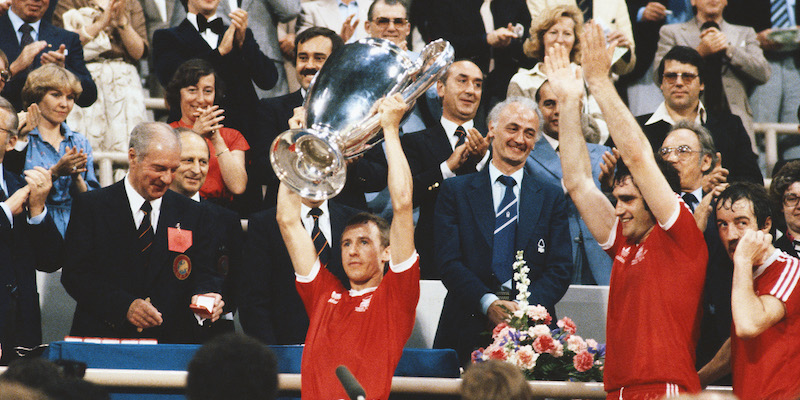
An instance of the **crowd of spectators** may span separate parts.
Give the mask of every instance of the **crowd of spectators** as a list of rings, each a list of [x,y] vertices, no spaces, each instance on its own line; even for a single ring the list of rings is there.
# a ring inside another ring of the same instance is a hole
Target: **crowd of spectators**
[[[570,284],[609,285],[607,391],[616,395],[669,391],[695,392],[708,382],[733,383],[735,392],[748,397],[761,390],[741,374],[773,371],[741,355],[760,350],[772,354],[778,342],[786,354],[800,356],[800,349],[784,337],[797,329],[796,273],[789,269],[800,250],[800,170],[795,140],[781,140],[781,162],[766,196],[755,122],[799,123],[798,12],[794,1],[696,0],[438,0],[10,0],[0,4],[0,175],[0,245],[9,256],[0,261],[0,363],[14,360],[13,347],[38,345],[42,338],[35,270],[50,272],[63,266],[62,285],[77,304],[70,335],[83,337],[154,338],[163,343],[203,343],[232,330],[237,311],[245,333],[265,344],[300,344],[312,339],[305,371],[334,365],[331,356],[320,356],[322,344],[353,341],[379,321],[373,313],[363,320],[317,304],[318,287],[334,289],[329,304],[356,304],[356,314],[372,308],[403,308],[416,297],[386,297],[417,278],[440,280],[448,291],[433,347],[456,349],[462,366],[469,367],[471,351],[488,344],[482,334],[505,322],[518,308],[511,264],[518,249],[530,269],[529,302],[545,306],[551,315]],[[384,39],[398,46],[398,55],[416,61],[424,44],[442,37],[453,45],[456,60],[438,81],[409,108],[385,99],[380,105],[387,141],[348,163],[346,187],[332,200],[298,199],[283,188],[270,163],[270,145],[281,132],[304,125],[306,98],[314,78],[335,51],[361,38]],[[380,264],[380,274],[357,277],[353,234],[357,229],[390,230],[395,245],[381,239],[367,264]],[[111,186],[101,187],[94,168],[98,151],[128,159]],[[385,390],[385,377],[358,363],[359,349],[343,360],[376,391]],[[48,389],[2,376],[0,391],[33,391],[35,395],[62,398]],[[632,328],[647,346],[672,353],[654,364],[642,345],[623,345]],[[318,371],[318,380],[303,379],[308,390],[323,394],[333,371]],[[764,381],[772,396],[800,395],[800,387]],[[385,339],[405,343],[408,314],[392,320],[403,332]],[[145,112],[146,98],[162,98],[167,111]],[[322,317],[323,309],[349,322],[346,330]],[[386,365],[396,364],[397,343],[387,343]],[[682,289],[680,300],[663,286],[670,279]],[[495,373],[507,380],[518,379],[488,363]],[[746,316],[757,300],[761,314]],[[368,211],[390,220],[363,216]]]

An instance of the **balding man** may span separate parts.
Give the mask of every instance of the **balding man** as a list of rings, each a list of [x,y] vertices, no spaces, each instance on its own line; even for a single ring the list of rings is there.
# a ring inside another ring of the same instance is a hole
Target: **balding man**
[[[168,343],[195,343],[199,316],[216,321],[222,313],[223,302],[220,297],[222,277],[213,271],[213,243],[206,210],[197,203],[168,189],[180,164],[181,146],[178,136],[169,126],[161,123],[142,123],[132,130],[128,155],[130,166],[129,175],[114,185],[77,197],[73,203],[71,223],[68,227],[65,242],[70,250],[65,258],[62,282],[68,293],[78,302],[70,334],[83,337],[152,338]],[[210,312],[193,314],[190,305],[196,303],[201,293],[214,298]]]

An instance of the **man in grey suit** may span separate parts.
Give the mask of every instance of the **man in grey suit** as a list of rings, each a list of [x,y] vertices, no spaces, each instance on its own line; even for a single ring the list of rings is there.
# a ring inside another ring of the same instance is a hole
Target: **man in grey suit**
[[[559,102],[549,82],[544,82],[536,94],[536,99],[543,119],[542,128],[543,135],[539,138],[529,156],[527,163],[537,177],[563,187],[562,182],[562,169],[559,148]],[[610,280],[611,268],[612,263],[610,257],[605,253],[589,231],[571,199],[567,195],[567,212],[572,249],[572,256],[574,267],[572,278],[572,284],[587,284],[608,285]],[[596,187],[600,187],[599,176],[601,172],[600,165],[604,151],[611,151],[608,147],[591,143],[586,143],[590,157],[592,169],[592,174]]]
[[[702,55],[707,65],[716,61],[721,65],[720,69],[721,81],[719,89],[709,86],[713,78],[709,74],[702,103],[708,107],[715,103],[715,98],[722,102],[723,108],[740,117],[750,137],[752,143],[755,143],[752,112],[748,99],[748,94],[753,86],[767,82],[770,76],[770,69],[757,40],[756,34],[753,28],[730,24],[724,20],[722,15],[727,2],[712,0],[691,0],[697,11],[693,19],[684,23],[663,26],[660,31],[660,38],[653,65],[658,65],[666,53],[677,44],[694,48]],[[658,83],[661,77],[654,77]],[[710,74],[717,72],[709,70]]]
[[[254,85],[259,98],[277,97],[288,93],[289,89],[285,70],[283,66],[283,58],[278,39],[277,24],[291,21],[299,15],[301,10],[300,0],[224,0],[219,3],[217,14],[222,15],[226,24],[231,23],[227,16],[233,9],[240,8],[246,11],[249,17],[248,27],[252,32],[260,49],[274,62],[279,75],[277,84],[271,89],[263,90]]]

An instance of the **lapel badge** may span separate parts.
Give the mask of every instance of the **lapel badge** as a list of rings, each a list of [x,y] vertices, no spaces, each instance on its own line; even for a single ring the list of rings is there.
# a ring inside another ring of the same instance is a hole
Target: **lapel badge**
[[[191,261],[188,256],[184,254],[180,254],[174,259],[173,266],[173,272],[175,276],[178,280],[184,280],[188,278],[191,272]]]
[[[537,245],[538,249],[537,249],[539,253],[544,253],[545,251],[545,244],[544,240],[540,238]]]

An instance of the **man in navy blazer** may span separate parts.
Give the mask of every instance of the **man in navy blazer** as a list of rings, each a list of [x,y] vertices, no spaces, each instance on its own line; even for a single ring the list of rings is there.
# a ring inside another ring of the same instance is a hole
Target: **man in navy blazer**
[[[55,27],[49,21],[41,20],[48,8],[49,0],[12,0],[10,9],[0,17],[0,48],[6,55],[11,63],[9,67],[12,77],[5,85],[1,95],[12,103],[17,111],[22,110],[21,91],[29,72],[46,63],[56,63],[74,73],[81,82],[83,92],[76,100],[76,104],[82,107],[87,107],[94,103],[97,98],[97,89],[85,65],[83,51],[78,34]],[[32,43],[21,46],[25,25],[32,28],[31,34]]]
[[[25,173],[25,179],[3,168],[0,180],[0,210],[0,250],[5,256],[0,258],[0,344],[2,351],[0,364],[5,365],[16,357],[13,348],[17,346],[32,347],[39,345],[42,341],[39,302],[36,281],[36,271],[53,272],[59,268],[63,241],[45,207],[45,201],[52,185],[49,171],[38,167]],[[10,102],[0,96],[0,166],[7,150],[13,148],[16,141],[17,115]]]
[[[452,64],[445,75],[437,83],[437,92],[442,101],[442,115],[440,119],[428,125],[426,130],[403,135],[401,141],[413,175],[414,205],[419,208],[419,217],[415,231],[415,241],[420,258],[421,279],[439,279],[439,273],[435,264],[434,229],[434,210],[441,185],[446,179],[482,170],[489,160],[488,141],[479,131],[474,120],[481,102],[484,79],[483,72],[475,63],[467,60],[460,60]],[[462,131],[463,139],[458,136]]]
[[[131,133],[131,145],[129,152],[130,171],[124,179],[111,186],[76,196],[65,240],[68,250],[62,273],[62,285],[77,302],[70,335],[84,337],[153,338],[166,343],[193,343],[198,341],[199,317],[210,318],[213,323],[220,317],[224,303],[221,298],[222,277],[212,267],[214,239],[207,210],[196,202],[168,189],[180,162],[180,142],[175,132],[164,123],[141,123]],[[197,303],[200,294],[214,297],[211,312],[194,314],[189,306]]]
[[[538,177],[524,166],[537,138],[538,119],[535,102],[527,98],[511,97],[497,105],[489,115],[489,136],[492,140],[492,160],[484,171],[445,180],[440,191],[435,213],[435,230],[436,260],[444,284],[448,290],[433,347],[455,349],[463,366],[468,365],[472,351],[489,344],[489,337],[480,335],[509,318],[511,313],[520,307],[514,302],[516,285],[512,278],[501,283],[493,267],[496,212],[507,189],[501,181],[504,175],[513,179],[518,211],[515,236],[513,250],[522,250],[529,269],[529,303],[543,305],[555,319],[554,307],[568,289],[572,272],[570,237],[567,219],[567,204],[562,188]],[[510,292],[510,298],[501,299],[503,292]],[[506,272],[513,272],[510,260]]]
[[[245,333],[271,345],[304,344],[309,324],[309,318],[294,283],[296,279],[293,266],[276,221],[276,207],[253,214],[249,220],[247,240],[244,247],[244,259],[242,275],[238,288],[240,293],[239,310],[241,323]],[[323,215],[319,217],[320,229],[329,242],[330,250],[329,261],[326,268],[342,281],[344,287],[349,287],[349,281],[344,272],[341,257],[341,235],[349,218],[362,211],[330,201],[314,201],[302,198],[301,216],[307,230],[311,230],[313,222],[307,216],[312,207],[323,209]]]
[[[559,132],[558,128],[559,108],[558,99],[553,92],[549,82],[545,82],[537,92],[536,99],[543,118],[543,132],[533,149],[527,162],[536,176],[558,186],[562,185],[562,170],[560,154],[557,150],[559,145]],[[612,264],[611,259],[603,250],[591,234],[571,199],[567,196],[569,226],[572,246],[572,259],[575,268],[572,283],[579,284],[609,285]],[[596,186],[600,187],[599,177],[603,153],[612,150],[605,146],[592,143],[585,143],[589,152],[593,178]]]
[[[260,49],[254,38],[252,31],[248,27],[248,13],[240,8],[230,14],[232,23],[229,27],[224,25],[221,18],[216,14],[219,0],[208,1],[188,0],[186,18],[176,27],[158,30],[153,34],[153,54],[156,71],[160,82],[165,88],[182,62],[195,58],[205,59],[211,63],[223,87],[222,98],[217,98],[216,102],[225,111],[223,124],[228,127],[239,130],[248,141],[256,123],[255,116],[258,99],[252,83],[265,90],[271,89],[277,82],[278,74],[275,64]],[[170,120],[180,120],[180,110],[170,110]]]

